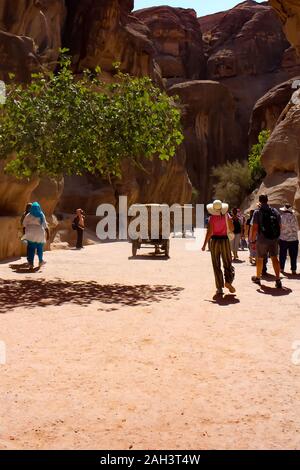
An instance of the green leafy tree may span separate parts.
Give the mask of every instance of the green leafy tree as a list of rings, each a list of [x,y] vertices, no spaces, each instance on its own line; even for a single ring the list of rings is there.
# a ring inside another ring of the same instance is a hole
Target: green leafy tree
[[[75,174],[80,175],[87,172],[108,178],[121,175],[121,163],[124,158],[129,159],[133,164],[140,165],[143,158],[149,159],[156,158],[167,160],[174,156],[178,145],[183,141],[180,120],[180,112],[174,101],[152,83],[150,77],[134,78],[116,71],[115,83],[107,84],[101,80],[101,72],[99,68],[92,72],[86,70],[79,79],[72,72],[70,59],[63,50],[58,72],[34,74],[31,83],[27,85],[17,84],[12,81],[7,86],[7,99],[5,105],[0,107],[0,158],[5,159],[9,156],[5,169],[9,173],[18,177],[71,175]]]
[[[264,130],[259,133],[258,139],[258,143],[252,146],[249,156],[248,163],[252,178],[253,182],[253,189],[258,186],[263,179],[266,175],[266,173],[262,165],[261,160],[262,153],[265,146],[270,136],[270,130]]]
[[[238,161],[228,162],[223,165],[213,168],[212,175],[215,181],[213,188],[214,197],[228,203],[232,207],[239,207],[247,195],[249,194],[252,183],[251,173],[247,161],[242,163]]]

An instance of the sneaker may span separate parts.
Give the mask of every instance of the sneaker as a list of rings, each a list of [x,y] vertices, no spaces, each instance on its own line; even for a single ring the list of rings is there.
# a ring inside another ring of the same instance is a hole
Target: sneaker
[[[223,295],[223,289],[217,289],[216,291],[216,295]]]
[[[39,267],[41,267],[46,264],[46,261],[42,261],[39,263]]]
[[[233,286],[233,285],[229,283],[225,283],[225,287],[231,292],[229,293],[235,293],[236,291],[236,290]]]
[[[34,265],[30,264],[28,264],[29,271],[33,271],[34,269]]]
[[[251,279],[253,283],[257,284],[257,285],[261,286],[261,279],[255,276],[254,275]]]
[[[280,288],[280,290],[283,286],[282,287],[282,282],[279,278],[277,281],[276,279],[276,288]]]

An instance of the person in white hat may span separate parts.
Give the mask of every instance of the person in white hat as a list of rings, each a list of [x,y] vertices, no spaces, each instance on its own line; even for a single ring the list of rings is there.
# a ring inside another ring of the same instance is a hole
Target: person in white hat
[[[217,290],[216,295],[222,295],[224,286],[232,293],[236,291],[232,284],[234,280],[235,271],[232,262],[231,250],[229,238],[234,229],[232,220],[228,213],[229,205],[219,200],[215,200],[212,204],[207,204],[207,210],[210,215],[209,219],[207,232],[204,244],[201,251],[205,251],[208,243],[210,240],[210,248],[212,263],[214,271],[215,281]],[[224,277],[221,267],[221,258],[223,263],[224,273]]]
[[[279,244],[280,253],[279,255],[281,272],[284,273],[287,258],[287,254],[289,253],[291,264],[291,270],[293,275],[297,275],[297,261],[299,249],[299,238],[298,234],[299,230],[299,226],[297,218],[295,212],[290,204],[286,203],[283,207],[280,208],[281,218],[281,231],[280,235]]]

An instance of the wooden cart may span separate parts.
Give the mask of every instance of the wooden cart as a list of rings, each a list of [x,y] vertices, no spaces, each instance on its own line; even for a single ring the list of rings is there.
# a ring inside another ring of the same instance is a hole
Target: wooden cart
[[[154,256],[164,254],[168,259],[170,256],[170,224],[163,224],[163,220],[162,215],[164,210],[168,210],[168,206],[160,204],[135,204],[130,208],[134,210],[146,212],[145,209],[147,210],[147,215],[144,217],[140,215],[141,225],[143,225],[143,231],[141,226],[139,231],[144,232],[142,236],[135,238],[129,233],[129,240],[132,244],[132,256],[136,257],[139,249],[143,248],[147,248],[152,245],[155,249]],[[158,213],[160,214],[156,221],[158,225],[157,230],[157,236],[153,238],[151,230],[155,213],[157,218]],[[135,219],[135,216],[129,216],[129,223]],[[142,215],[142,212],[138,213]],[[169,225],[166,228],[165,225]]]

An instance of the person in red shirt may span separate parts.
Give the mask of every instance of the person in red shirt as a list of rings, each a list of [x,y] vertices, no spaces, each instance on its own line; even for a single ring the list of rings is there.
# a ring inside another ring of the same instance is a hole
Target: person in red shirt
[[[210,215],[205,241],[201,251],[205,251],[208,243],[210,240],[210,246],[211,256],[217,290],[216,295],[222,295],[224,286],[232,293],[236,291],[232,284],[234,280],[235,272],[232,262],[231,250],[229,238],[229,234],[232,234],[234,228],[232,220],[228,213],[229,205],[217,200],[210,204],[207,205],[207,210]],[[221,260],[222,260],[224,271],[224,277],[221,266]]]

